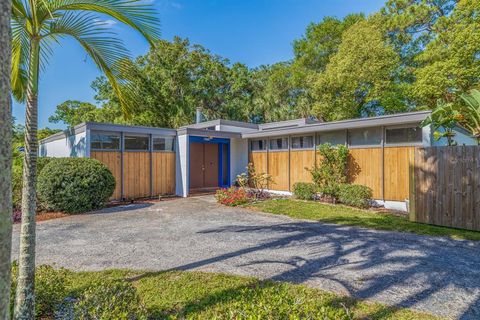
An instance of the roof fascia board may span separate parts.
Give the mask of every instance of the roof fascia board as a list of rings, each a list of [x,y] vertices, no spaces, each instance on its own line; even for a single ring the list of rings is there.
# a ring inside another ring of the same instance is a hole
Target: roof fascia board
[[[364,118],[345,120],[330,122],[322,122],[289,129],[280,129],[247,133],[242,134],[242,138],[249,138],[266,137],[284,135],[317,132],[334,131],[339,130],[383,126],[418,123],[424,120],[432,111],[422,111],[420,112],[406,113],[368,118]]]
[[[136,134],[134,133],[141,134],[152,134],[156,135],[177,136],[177,130],[173,129],[165,128],[161,128],[141,126],[132,126],[126,125],[108,124],[91,122],[87,122],[86,125],[89,130],[107,131],[116,132],[122,132]]]
[[[82,123],[80,124],[75,126],[54,134],[43,139],[39,141],[39,144],[42,144],[55,141],[60,140],[73,135],[77,135],[78,134],[86,131],[86,123]]]
[[[191,128],[182,128],[179,132],[178,134],[181,135],[187,134],[189,135],[205,137],[224,138],[242,138],[242,134],[237,132],[221,131],[207,130]]]

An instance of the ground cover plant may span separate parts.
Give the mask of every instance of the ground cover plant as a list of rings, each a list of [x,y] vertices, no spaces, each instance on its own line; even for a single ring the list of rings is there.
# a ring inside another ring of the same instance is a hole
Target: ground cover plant
[[[236,319],[334,319],[339,320],[362,319],[396,319],[400,320],[415,319],[423,320],[438,319],[429,315],[409,310],[386,306],[376,303],[369,303],[298,285],[269,281],[262,281],[252,278],[210,273],[177,271],[161,272],[147,272],[123,270],[108,270],[97,272],[74,272],[62,269],[58,270],[43,266],[36,270],[44,275],[45,271],[61,274],[54,279],[63,279],[63,285],[58,285],[61,289],[63,301],[57,304],[56,309],[49,306],[48,310],[40,306],[37,316],[46,319],[52,319],[52,311],[57,317],[71,313],[76,319]],[[43,290],[44,282],[40,282],[36,290]],[[56,296],[54,301],[58,302],[60,297]]]
[[[251,208],[265,212],[284,215],[300,219],[306,219],[338,224],[363,227],[373,229],[415,233],[418,234],[434,236],[443,236],[457,239],[480,240],[480,232],[428,225],[409,221],[406,216],[370,210],[364,210],[341,205],[334,205],[310,201],[304,201],[289,199],[278,199],[274,200],[268,200],[252,204]]]

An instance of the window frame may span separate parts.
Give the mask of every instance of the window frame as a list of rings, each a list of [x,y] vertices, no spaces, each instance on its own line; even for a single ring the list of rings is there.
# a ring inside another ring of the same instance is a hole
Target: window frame
[[[118,152],[122,151],[123,143],[122,134],[119,132],[112,131],[92,130],[89,134],[89,145],[90,151],[114,152]],[[92,136],[96,134],[106,135],[110,135],[117,136],[119,140],[118,147],[117,149],[113,149],[93,148],[92,145]]]
[[[315,150],[316,148],[316,137],[315,133],[310,133],[312,134],[306,134],[296,135],[290,136],[289,149],[293,151],[304,150]],[[294,148],[293,143],[293,139],[296,138],[303,138],[307,137],[311,137],[312,139],[312,147],[306,147]]]
[[[384,138],[385,132],[385,127],[383,126],[373,126],[371,127],[363,127],[352,129],[348,129],[347,132],[347,142],[346,146],[350,149],[373,148],[381,148],[384,146],[384,142],[385,136]],[[353,145],[351,143],[351,133],[352,131],[363,130],[367,130],[370,129],[378,129],[380,133],[380,139],[378,144]]]
[[[176,152],[176,144],[175,137],[173,136],[160,135],[156,135],[152,134],[151,137],[150,146],[151,144],[150,150],[151,148],[151,152]],[[154,147],[154,139],[157,138],[172,139],[172,150],[155,150]]]
[[[318,132],[316,133],[315,146],[317,148],[322,144],[329,143],[333,146],[331,147],[335,147],[339,145],[347,146],[348,148],[348,130],[346,129],[339,129],[341,130],[324,131]],[[344,137],[343,136],[344,141],[343,144],[335,144],[335,145],[328,142],[321,143],[320,140],[320,136],[321,138],[322,134],[329,133],[333,133],[335,132],[342,133]]]
[[[386,126],[385,125],[383,134],[384,142],[384,146],[386,147],[390,147],[411,146],[423,146],[424,139],[423,132],[423,127],[420,126],[420,124],[404,124],[400,125],[390,126]],[[415,128],[415,127],[419,128],[421,133],[421,140],[417,142],[409,142],[391,143],[387,143],[387,130],[392,129],[394,129]]]
[[[268,151],[271,152],[282,152],[289,151],[291,147],[290,142],[289,136],[287,135],[284,135],[282,136],[269,137],[268,140]],[[272,149],[271,146],[271,140],[275,140],[276,139],[286,139],[287,143],[287,145],[285,149]]]
[[[267,152],[269,148],[269,138],[264,139],[260,138],[261,139],[250,139],[249,144],[249,150],[252,152]],[[252,143],[255,141],[265,141],[265,149],[257,150],[253,150],[252,145]]]
[[[135,133],[123,132],[122,150],[125,152],[151,152],[152,148],[152,142],[151,135],[149,134],[141,134]],[[148,140],[147,149],[126,149],[125,145],[126,139],[127,136],[134,137],[140,137],[145,138],[145,136]]]

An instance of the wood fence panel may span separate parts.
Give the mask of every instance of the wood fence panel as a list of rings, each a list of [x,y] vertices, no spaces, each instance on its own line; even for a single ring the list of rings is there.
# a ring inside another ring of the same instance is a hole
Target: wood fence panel
[[[127,198],[135,198],[150,197],[150,152],[124,152],[124,196]]]
[[[154,196],[172,194],[175,192],[175,152],[152,152],[152,180],[153,194]]]
[[[257,173],[267,173],[267,153],[266,151],[264,152],[250,152],[249,155],[249,162],[253,164]]]
[[[315,164],[315,150],[304,150],[298,151],[292,150],[290,153],[290,185],[292,188],[294,184],[298,182],[312,182],[311,174],[308,170],[313,168]]]
[[[268,152],[268,174],[272,176],[273,182],[269,184],[269,189],[273,190],[282,191],[289,191],[289,151],[276,151],[274,152]]]
[[[414,147],[386,147],[384,150],[384,199],[394,201],[404,201],[409,198],[409,169],[412,164],[413,166],[414,151]]]
[[[116,186],[113,194],[110,200],[117,200],[121,199],[121,153],[117,151],[91,151],[90,157],[98,160],[107,166],[112,173],[114,177],[116,182]]]
[[[349,176],[349,180],[351,183],[363,185],[370,187],[373,190],[373,199],[382,199],[382,162],[383,160],[381,148],[363,148],[355,149],[349,149],[349,159],[348,164]]]
[[[435,147],[419,148],[415,150],[415,156],[413,172],[413,180],[414,186],[410,188],[413,194],[409,197],[413,198],[413,211],[410,216],[411,220],[424,223],[480,231],[480,146],[457,146],[455,147]]]

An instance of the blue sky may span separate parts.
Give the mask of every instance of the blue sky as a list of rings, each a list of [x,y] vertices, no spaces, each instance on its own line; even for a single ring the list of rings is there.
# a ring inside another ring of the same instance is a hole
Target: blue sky
[[[154,2],[161,20],[162,38],[170,40],[176,35],[189,38],[191,42],[201,44],[212,52],[227,58],[232,62],[241,62],[251,67],[288,60],[293,57],[292,46],[293,40],[301,37],[309,23],[319,21],[325,16],[342,17],[350,13],[362,12],[369,14],[381,8],[385,1],[380,0],[244,0],[146,0]],[[39,97],[39,127],[64,128],[65,125],[48,123],[48,118],[54,111],[57,105],[69,99],[93,102],[93,91],[90,87],[91,83],[100,73],[78,44],[69,40],[64,40],[56,49],[46,69],[41,75]],[[148,51],[148,46],[138,35],[112,22],[112,30],[116,31],[129,49],[133,57],[144,54]],[[13,108],[13,115],[20,124],[24,122],[24,106],[14,103]]]

